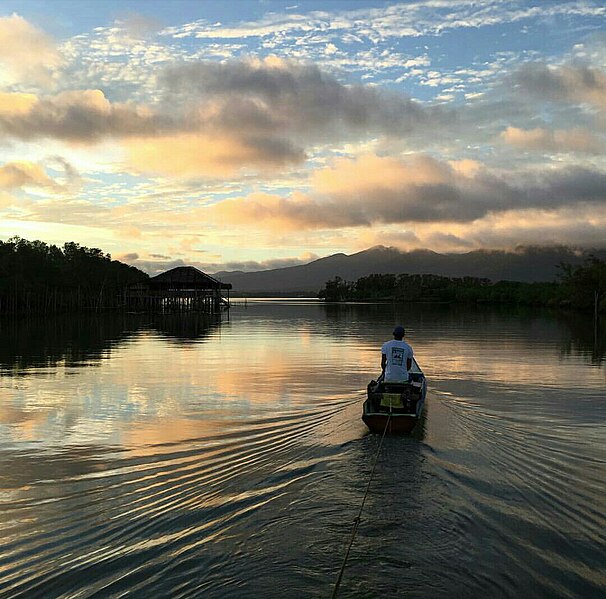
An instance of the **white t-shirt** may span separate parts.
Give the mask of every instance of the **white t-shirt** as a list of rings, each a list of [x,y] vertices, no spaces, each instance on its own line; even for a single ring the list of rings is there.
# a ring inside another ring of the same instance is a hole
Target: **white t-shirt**
[[[394,339],[384,343],[381,349],[382,353],[386,355],[385,377],[384,378],[385,381],[397,382],[408,381],[407,359],[413,359],[413,351],[411,346],[403,340],[398,340]]]

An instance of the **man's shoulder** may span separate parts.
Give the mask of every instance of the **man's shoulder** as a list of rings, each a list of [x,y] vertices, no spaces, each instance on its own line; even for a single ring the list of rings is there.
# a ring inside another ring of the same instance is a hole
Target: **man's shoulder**
[[[389,340],[382,344],[382,349],[388,349],[394,345],[395,341],[396,340]]]
[[[397,341],[397,346],[403,349],[412,353],[413,351],[412,346],[405,341],[403,340],[401,341]]]

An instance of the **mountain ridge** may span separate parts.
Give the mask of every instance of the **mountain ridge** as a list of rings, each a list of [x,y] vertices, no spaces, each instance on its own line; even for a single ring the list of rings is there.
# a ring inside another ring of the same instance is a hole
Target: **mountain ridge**
[[[373,274],[431,274],[453,277],[469,276],[489,279],[493,281],[506,280],[530,282],[537,281],[551,281],[557,278],[559,263],[580,264],[590,255],[606,260],[606,250],[584,250],[563,246],[520,246],[512,251],[480,249],[461,254],[441,254],[428,249],[413,250],[404,252],[392,247],[375,246],[349,255],[339,253],[317,259],[307,264],[252,272],[234,271],[219,271],[212,275],[226,283],[232,283],[235,294],[242,293],[317,294],[327,281],[338,276],[347,281],[354,281],[361,277]]]

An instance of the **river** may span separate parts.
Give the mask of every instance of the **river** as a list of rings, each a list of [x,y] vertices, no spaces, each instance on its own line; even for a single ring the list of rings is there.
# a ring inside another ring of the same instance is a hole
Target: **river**
[[[394,324],[402,323],[429,382],[424,418],[410,437],[385,437],[338,597],[487,598],[594,598],[606,596],[606,361],[603,329],[595,334],[591,320],[579,315],[556,315],[544,311],[411,305],[325,305],[313,300],[237,300],[224,322],[210,322],[198,316],[82,315],[0,321],[0,597],[193,597],[216,598],[331,597],[381,437],[369,434],[360,417],[367,382],[378,375],[381,343],[390,338]]]

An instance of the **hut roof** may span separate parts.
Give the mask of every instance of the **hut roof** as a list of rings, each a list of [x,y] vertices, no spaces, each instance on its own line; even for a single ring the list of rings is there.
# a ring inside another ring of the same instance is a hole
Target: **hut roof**
[[[217,289],[231,289],[232,285],[228,283],[224,283],[208,275],[196,268],[191,266],[183,266],[171,269],[156,276],[150,278],[148,282],[151,286],[158,286],[162,287],[169,286],[184,288]]]

